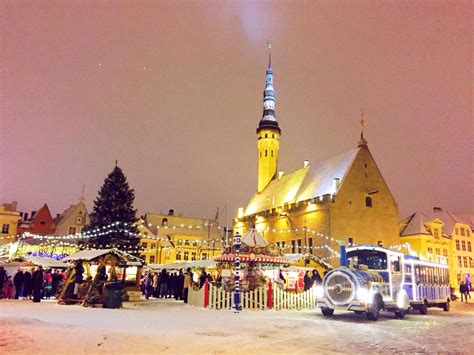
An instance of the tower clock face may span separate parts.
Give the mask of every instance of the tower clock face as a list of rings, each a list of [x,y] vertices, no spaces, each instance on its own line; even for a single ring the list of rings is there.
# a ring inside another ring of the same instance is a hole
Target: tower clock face
[[[75,221],[76,225],[82,225],[82,217],[78,216],[80,217],[76,217],[76,223]]]

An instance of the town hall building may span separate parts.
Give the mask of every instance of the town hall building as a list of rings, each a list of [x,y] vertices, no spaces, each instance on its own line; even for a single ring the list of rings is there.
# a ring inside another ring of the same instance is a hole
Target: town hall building
[[[302,168],[290,173],[284,173],[278,170],[278,155],[282,132],[275,114],[275,91],[273,85],[273,70],[271,66],[271,53],[269,53],[269,62],[266,71],[266,81],[263,96],[263,116],[257,128],[258,170],[257,190],[245,208],[240,208],[238,216],[235,221],[234,229],[242,234],[253,228],[262,233],[267,241],[274,243],[286,253],[312,253],[337,265],[339,243],[352,244],[367,244],[382,245],[387,247],[399,244],[398,206],[371,153],[362,130],[359,142],[355,147],[323,161],[315,162],[304,161]]]

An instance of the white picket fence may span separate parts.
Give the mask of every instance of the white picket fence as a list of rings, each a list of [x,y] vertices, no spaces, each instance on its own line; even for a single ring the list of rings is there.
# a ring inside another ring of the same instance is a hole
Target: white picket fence
[[[266,285],[254,290],[240,293],[241,301],[241,305],[243,309],[252,310],[265,310],[269,309],[280,310],[294,310],[315,309],[316,297],[314,288],[304,292],[289,292],[275,287],[269,294],[269,286]],[[234,297],[234,292],[228,292],[221,288],[210,284],[206,290],[206,286],[198,290],[189,289],[188,303],[195,306],[216,309],[232,309]]]

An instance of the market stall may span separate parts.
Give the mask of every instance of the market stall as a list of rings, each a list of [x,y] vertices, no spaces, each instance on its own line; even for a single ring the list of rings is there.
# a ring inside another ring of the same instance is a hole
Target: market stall
[[[251,231],[243,237],[238,256],[240,260],[240,287],[241,291],[251,291],[265,284],[267,279],[270,279],[277,283],[279,282],[280,268],[284,265],[289,264],[289,260],[279,255],[278,250],[275,245],[271,243],[267,243],[261,234],[255,231]],[[217,262],[218,278],[225,290],[232,291],[234,286],[235,270],[235,262],[237,255],[234,248],[228,247],[223,254],[215,259]]]
[[[86,306],[117,308],[121,305],[121,296],[123,292],[130,298],[136,299],[136,296],[140,289],[139,285],[141,270],[143,263],[142,259],[116,249],[100,249],[96,250],[83,250],[66,257],[61,261],[70,263],[69,274],[64,287],[60,295],[59,300],[59,304],[72,304],[79,303]]]

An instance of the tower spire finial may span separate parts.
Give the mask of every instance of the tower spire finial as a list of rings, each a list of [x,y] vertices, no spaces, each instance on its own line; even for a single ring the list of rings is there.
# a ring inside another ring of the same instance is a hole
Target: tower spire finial
[[[367,146],[367,141],[364,137],[364,133],[365,117],[365,113],[364,108],[361,108],[360,113],[360,129],[361,127],[360,140],[358,145],[359,147],[363,146]]]
[[[269,57],[268,68],[271,68],[271,42],[267,42],[268,48],[268,53]]]

